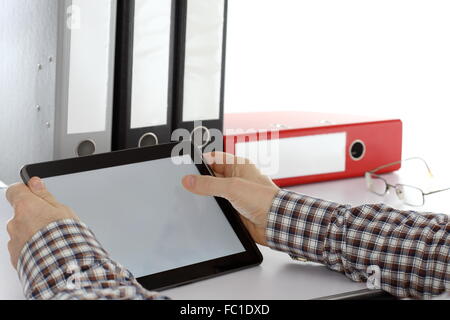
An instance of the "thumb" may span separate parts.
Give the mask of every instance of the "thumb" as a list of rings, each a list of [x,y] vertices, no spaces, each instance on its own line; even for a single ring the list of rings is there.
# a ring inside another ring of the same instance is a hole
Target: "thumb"
[[[28,186],[32,192],[34,194],[45,201],[54,206],[60,205],[59,204],[52,194],[48,191],[43,182],[40,178],[36,177],[34,177],[28,182]]]
[[[213,196],[225,198],[229,200],[232,196],[234,192],[231,186],[233,178],[220,178],[209,176],[190,175],[183,178],[182,182],[184,187],[189,191],[196,194],[206,196]]]

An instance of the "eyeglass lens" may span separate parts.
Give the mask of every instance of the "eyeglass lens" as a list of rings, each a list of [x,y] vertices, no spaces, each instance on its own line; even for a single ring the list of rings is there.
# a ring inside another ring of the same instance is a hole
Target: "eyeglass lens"
[[[382,179],[372,174],[368,173],[366,175],[366,183],[369,190],[374,193],[381,196],[386,194],[388,188],[386,182]]]
[[[396,193],[396,194],[400,200],[402,200],[405,204],[413,206],[422,206],[424,203],[424,197],[423,192],[419,189],[411,186],[403,185],[396,185],[395,189]]]

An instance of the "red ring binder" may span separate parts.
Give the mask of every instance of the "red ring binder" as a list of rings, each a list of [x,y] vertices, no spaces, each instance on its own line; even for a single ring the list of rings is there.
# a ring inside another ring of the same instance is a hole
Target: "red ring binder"
[[[402,156],[402,122],[398,119],[389,119],[349,115],[302,112],[269,112],[263,113],[225,114],[224,144],[226,152],[249,158],[254,162],[280,186],[286,186],[353,177],[364,176],[365,172],[384,164],[399,161]],[[384,169],[383,173],[400,169],[401,164]]]

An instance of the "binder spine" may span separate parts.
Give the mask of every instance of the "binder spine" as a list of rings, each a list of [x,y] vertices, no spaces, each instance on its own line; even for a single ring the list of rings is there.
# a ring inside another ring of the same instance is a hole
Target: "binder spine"
[[[129,48],[133,46],[133,24],[130,22],[134,16],[134,0],[118,0],[117,6],[117,24],[116,41],[115,74],[113,116],[112,145],[112,150],[116,151],[125,148],[130,144],[127,127],[129,126],[131,115],[131,110],[129,106],[131,98],[131,84],[132,62],[132,52]]]
[[[224,0],[223,33],[221,60],[221,66],[219,108],[219,117],[216,119],[200,119],[192,121],[185,121],[184,117],[184,113],[186,89],[185,77],[186,63],[187,26],[188,20],[188,10],[189,2],[194,0],[188,0],[184,1],[180,1],[177,10],[176,24],[175,53],[174,86],[176,89],[174,93],[173,116],[173,129],[184,129],[190,132],[191,139],[197,134],[199,130],[202,131],[201,136],[216,137],[210,134],[210,129],[215,129],[223,132],[224,125],[223,121],[224,117],[225,74],[226,60],[227,20],[228,0]],[[203,141],[202,147],[204,147],[210,142],[217,142],[222,151],[222,138],[221,141]]]
[[[179,1],[176,8],[174,28],[175,28],[174,45],[174,62],[175,60],[173,71],[173,85],[174,89],[173,94],[173,107],[172,122],[174,130],[181,128],[180,123],[180,117],[179,112],[182,111],[183,101],[184,75],[185,59],[184,61],[185,51],[186,32],[187,10],[187,0],[185,1]]]
[[[238,156],[249,158],[280,187],[309,183],[364,176],[364,173],[380,166],[402,160],[402,122],[398,120],[380,120],[369,122],[362,121],[360,122],[313,126],[302,126],[302,118],[309,118],[309,113],[298,113],[291,116],[299,119],[299,127],[289,127],[276,131],[276,135],[266,135],[274,129],[269,127],[245,133],[232,133],[236,128],[235,124],[225,130],[229,133],[224,137],[225,151]],[[386,167],[381,173],[391,172],[400,169],[401,164]],[[256,123],[262,118],[270,118],[270,115],[263,115],[256,113],[252,116]],[[246,121],[252,121],[248,114],[242,117]],[[274,112],[272,119],[276,121],[278,114]],[[237,117],[233,117],[237,125],[241,122]]]
[[[58,159],[75,157],[107,152],[111,151],[111,141],[114,71],[116,8],[116,0],[101,2],[101,18],[98,18],[98,29],[93,30],[89,29],[89,25],[94,23],[93,2],[69,0],[59,2],[59,22],[57,69],[57,86],[55,118],[55,148],[54,157]],[[89,60],[84,59],[78,54],[83,46],[94,44],[92,32],[97,32],[109,45],[107,49],[100,45],[95,46]],[[74,19],[81,19],[77,28],[72,25]],[[98,70],[90,70],[97,63],[103,63]],[[88,85],[80,85],[84,79],[91,80]],[[75,47],[77,55],[71,55]],[[97,28],[97,19],[94,24]],[[93,113],[94,108],[99,108]]]
[[[170,35],[169,62],[167,71],[168,75],[168,91],[166,121],[165,125],[159,125],[148,127],[140,127],[132,128],[133,96],[133,73],[135,41],[135,36],[136,0],[118,0],[118,14],[117,19],[118,23],[116,43],[116,80],[115,82],[112,149],[113,151],[124,149],[145,146],[145,139],[153,140],[153,144],[169,143],[171,139],[171,128],[173,97],[175,89],[173,76],[174,70],[174,63],[176,27],[175,28],[176,14],[179,1],[175,0],[171,0],[171,20]],[[149,105],[149,108],[157,108],[162,106],[155,106]]]

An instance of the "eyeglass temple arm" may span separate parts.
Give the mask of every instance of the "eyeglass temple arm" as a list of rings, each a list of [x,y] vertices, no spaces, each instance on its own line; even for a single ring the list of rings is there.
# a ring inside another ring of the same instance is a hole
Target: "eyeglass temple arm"
[[[388,167],[391,166],[402,163],[403,162],[411,160],[421,160],[425,165],[431,177],[433,175],[430,168],[427,163],[423,158],[417,157],[411,157],[413,158],[409,158],[402,160],[401,160],[391,163],[381,166],[373,170],[369,171],[370,173],[374,173],[378,171]]]
[[[450,188],[446,188],[444,189],[438,190],[426,193],[423,194],[425,195],[429,195],[437,193],[446,191],[450,190]]]

